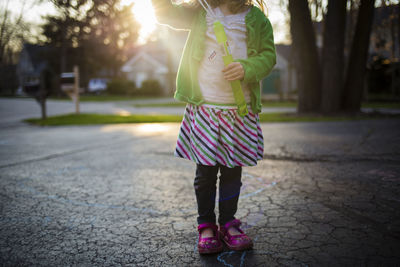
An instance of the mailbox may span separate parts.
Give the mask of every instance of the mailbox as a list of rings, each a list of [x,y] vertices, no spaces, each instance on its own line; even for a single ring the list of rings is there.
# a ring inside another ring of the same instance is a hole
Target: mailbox
[[[40,92],[40,78],[36,77],[26,77],[23,86],[23,91],[29,95],[35,97],[35,98],[39,96]]]
[[[61,80],[60,82],[61,86],[61,90],[68,94],[69,94],[70,91],[74,91],[75,89],[75,74],[72,72],[68,73],[62,73],[61,76]]]

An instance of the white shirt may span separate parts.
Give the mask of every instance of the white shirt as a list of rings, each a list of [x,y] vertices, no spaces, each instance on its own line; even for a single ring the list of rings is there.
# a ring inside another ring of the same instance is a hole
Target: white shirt
[[[218,44],[214,33],[213,26],[214,19],[207,13],[206,19],[207,23],[207,28],[205,42],[205,53],[200,65],[198,73],[199,86],[205,101],[208,102],[224,104],[235,104],[235,101],[230,82],[224,79],[222,71],[225,66],[222,58],[223,52],[222,46]],[[218,6],[213,11],[224,26],[230,48],[234,59],[247,59],[247,30],[245,21],[245,17],[249,11],[249,9],[244,12],[225,16],[222,12]],[[242,82],[242,87],[246,102],[250,104],[250,92],[248,86]]]

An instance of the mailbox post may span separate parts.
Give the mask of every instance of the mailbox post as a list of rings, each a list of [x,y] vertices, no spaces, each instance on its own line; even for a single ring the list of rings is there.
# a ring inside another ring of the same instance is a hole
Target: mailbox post
[[[74,67],[75,81],[75,98],[76,114],[79,114],[80,112],[79,105],[80,101],[79,86],[79,70],[78,66],[75,65]]]
[[[80,102],[79,93],[79,67],[74,65],[73,72],[66,73],[62,73],[61,76],[61,88],[75,103],[76,114],[80,114],[79,105],[79,100]]]

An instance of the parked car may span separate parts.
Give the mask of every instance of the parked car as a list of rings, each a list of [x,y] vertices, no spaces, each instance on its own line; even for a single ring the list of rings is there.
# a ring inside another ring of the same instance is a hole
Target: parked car
[[[107,84],[109,80],[110,79],[104,78],[92,78],[94,79],[90,79],[88,85],[88,92],[90,93],[94,93],[98,94],[106,90],[107,88]]]

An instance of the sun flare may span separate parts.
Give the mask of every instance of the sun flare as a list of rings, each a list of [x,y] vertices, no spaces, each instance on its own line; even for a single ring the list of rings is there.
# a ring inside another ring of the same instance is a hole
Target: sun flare
[[[154,31],[156,27],[156,19],[153,7],[150,0],[122,0],[122,5],[127,5],[133,3],[134,5],[132,11],[134,15],[136,20],[138,21],[140,25],[139,38],[138,43],[144,43],[149,38]]]
[[[139,32],[139,37],[138,42],[142,44],[146,42],[153,33],[156,28],[157,21],[155,16],[154,9],[152,5],[151,0],[121,0],[121,4],[124,5],[134,4],[132,11],[136,19],[139,23],[141,28]],[[186,3],[193,1],[194,0],[175,0],[174,2],[177,4]]]

